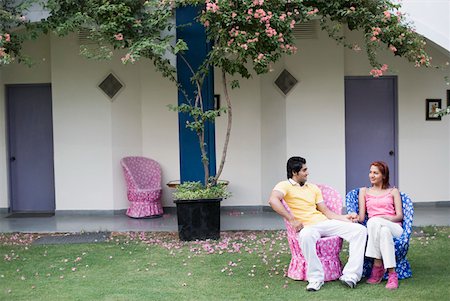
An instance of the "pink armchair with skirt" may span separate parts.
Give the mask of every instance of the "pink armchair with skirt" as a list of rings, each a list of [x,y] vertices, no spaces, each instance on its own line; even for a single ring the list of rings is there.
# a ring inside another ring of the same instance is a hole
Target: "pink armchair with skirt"
[[[322,237],[317,242],[316,248],[318,256],[322,263],[324,271],[324,281],[330,281],[338,279],[342,274],[342,265],[339,256],[342,246],[342,239],[336,235],[331,237]],[[287,232],[288,240],[291,252],[291,261],[289,265],[287,276],[294,280],[307,280],[306,278],[307,264],[301,250],[296,231],[286,219],[285,221]],[[321,190],[325,203],[329,209],[341,215],[342,207],[342,199],[339,193],[334,189],[325,185],[318,184],[318,186]],[[292,212],[283,199],[282,203],[289,212]]]
[[[144,218],[157,217],[163,215],[163,210],[161,202],[161,195],[162,191],[161,184],[161,169],[159,163],[154,160],[148,158],[136,156],[122,158],[121,162],[127,186],[127,195],[130,205],[125,214],[133,218]]]

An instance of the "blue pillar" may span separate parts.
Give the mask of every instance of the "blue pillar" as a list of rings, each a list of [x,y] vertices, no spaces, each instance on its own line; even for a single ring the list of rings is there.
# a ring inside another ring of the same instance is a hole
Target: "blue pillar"
[[[191,66],[194,71],[201,65],[212,46],[207,42],[205,30],[202,24],[198,23],[195,19],[201,12],[202,7],[197,7],[189,6],[176,9],[176,22],[177,26],[190,23],[191,24],[177,29],[177,38],[182,39],[187,43],[189,50],[183,54]],[[188,181],[204,181],[204,172],[201,160],[201,153],[197,134],[186,127],[186,122],[192,119],[185,113],[179,113],[179,139],[180,161],[180,176],[181,182]],[[191,78],[192,74],[186,63],[177,55],[177,79],[187,94],[191,99],[195,99],[196,86],[191,83]],[[209,158],[209,168],[210,176],[215,175],[216,171],[215,140],[215,127],[213,123],[208,123],[205,127],[205,141],[207,144],[206,150]],[[210,109],[214,107],[214,83],[213,70],[211,69],[203,84],[202,90],[205,109]],[[178,91],[178,106],[187,102],[183,93]]]

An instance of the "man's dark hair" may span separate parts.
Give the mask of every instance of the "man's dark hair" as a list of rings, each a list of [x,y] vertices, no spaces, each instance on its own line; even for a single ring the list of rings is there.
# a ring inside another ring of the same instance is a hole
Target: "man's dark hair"
[[[293,172],[298,173],[302,168],[305,163],[306,165],[306,161],[305,159],[301,157],[296,156],[288,159],[287,164],[287,177],[288,179],[293,177]]]

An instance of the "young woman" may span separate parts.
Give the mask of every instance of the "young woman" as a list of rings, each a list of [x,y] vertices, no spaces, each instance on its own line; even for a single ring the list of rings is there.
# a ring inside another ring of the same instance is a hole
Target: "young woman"
[[[401,236],[403,231],[402,226],[403,215],[401,198],[398,189],[390,187],[389,180],[389,169],[385,162],[377,161],[370,164],[369,180],[371,184],[370,188],[361,188],[359,195],[359,210],[358,221],[363,222],[367,213],[369,219],[367,223],[368,235],[367,247],[365,256],[374,258],[374,262],[370,278],[366,282],[372,284],[380,283],[387,268],[388,272],[388,281],[386,287],[388,289],[398,289],[398,276],[395,270],[396,265],[395,254],[395,248],[393,239]]]

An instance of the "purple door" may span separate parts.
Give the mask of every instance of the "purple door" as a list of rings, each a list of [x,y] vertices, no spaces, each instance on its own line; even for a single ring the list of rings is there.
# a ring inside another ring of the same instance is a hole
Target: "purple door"
[[[380,78],[366,77],[345,77],[345,113],[346,161],[346,187],[347,191],[351,190],[355,188],[369,185],[368,174],[370,163],[374,161],[384,161],[389,165],[390,173],[390,182],[391,186],[397,186],[398,181],[397,168],[397,77],[393,76],[384,76]]]
[[[9,158],[10,194],[10,204],[12,212],[53,212],[55,207],[53,144],[52,109],[51,87],[48,83],[37,85],[6,85],[6,94],[8,121]]]

